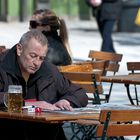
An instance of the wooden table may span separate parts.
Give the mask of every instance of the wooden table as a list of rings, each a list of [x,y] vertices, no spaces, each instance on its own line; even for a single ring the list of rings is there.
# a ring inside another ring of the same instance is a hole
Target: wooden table
[[[129,85],[132,84],[137,85],[135,84],[140,84],[140,74],[131,74],[129,75],[122,75],[108,76],[102,76],[101,79],[102,82],[121,83],[125,85],[127,92],[127,94],[131,104],[134,105],[134,103],[132,97],[130,93]],[[138,100],[137,98],[136,100]]]
[[[11,119],[27,121],[43,122],[46,123],[62,123],[68,121],[75,121],[81,119],[90,119],[99,120],[99,118],[101,110],[131,110],[140,109],[140,106],[130,105],[120,104],[104,103],[106,104],[88,105],[87,107],[83,108],[78,108],[81,110],[70,112],[72,111],[61,111],[63,112],[57,111],[50,111],[37,113],[24,111],[21,113],[11,113],[4,111],[0,111],[0,119]],[[81,111],[82,110],[84,111]]]
[[[98,121],[99,120],[100,112],[101,111],[97,112],[91,113],[85,113],[87,112],[80,114],[67,114],[52,112],[53,111],[49,112],[33,113],[29,113],[26,111],[25,111],[21,113],[10,113],[2,111],[0,111],[0,120],[3,119],[19,120],[21,121],[40,122],[48,124],[55,123],[60,123],[71,122],[75,122],[75,123],[81,120],[88,120],[93,119]],[[107,109],[114,110],[126,110],[140,109],[140,107],[138,108],[133,108],[133,106],[129,105],[124,106],[117,104],[119,105],[109,104],[103,104],[99,105],[95,105],[97,106],[96,108],[107,110]],[[90,107],[94,107],[95,106],[90,106]],[[87,107],[89,108],[89,106]],[[73,136],[75,136],[74,134]]]
[[[10,119],[20,120],[27,121],[33,121],[37,122],[50,123],[62,123],[68,121],[74,121],[80,119],[98,119],[99,117],[99,113],[93,113],[71,114],[72,115],[68,114],[48,112],[34,113],[23,112],[21,113],[11,113],[0,111],[0,120],[1,118]]]
[[[64,112],[66,111],[59,112],[61,111],[50,111],[38,113],[24,111],[21,113],[11,113],[4,111],[0,111],[0,119],[10,119],[27,121],[31,121],[47,123],[59,123],[75,121],[81,119],[91,119],[98,120],[100,115],[100,111],[103,110],[117,110],[140,109],[140,106],[124,105],[120,104],[116,104],[106,103],[107,104],[95,105],[89,105],[86,107],[84,109],[79,107],[80,111],[74,112],[68,111]],[[81,111],[81,110],[82,109],[85,111]]]

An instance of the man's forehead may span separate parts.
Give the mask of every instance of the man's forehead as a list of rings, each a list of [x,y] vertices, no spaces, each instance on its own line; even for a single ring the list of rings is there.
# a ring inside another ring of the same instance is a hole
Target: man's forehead
[[[48,49],[47,43],[46,45],[42,45],[38,40],[35,40],[34,38],[30,40],[25,48],[27,48],[29,50],[39,50],[37,51],[41,50],[45,50],[44,51]]]
[[[47,43],[46,41],[46,45],[43,45],[40,40],[37,39],[33,37],[33,38],[30,39],[28,43],[29,44],[33,44],[33,46],[38,44],[39,45],[43,47],[47,47]]]

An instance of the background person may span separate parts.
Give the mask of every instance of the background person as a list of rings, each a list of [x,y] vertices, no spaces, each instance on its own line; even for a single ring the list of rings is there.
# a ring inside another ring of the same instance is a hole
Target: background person
[[[34,11],[32,17],[29,22],[30,22],[30,30],[33,29],[37,29],[41,31],[47,37],[49,45],[48,48],[49,48],[48,53],[46,59],[48,61],[58,66],[63,65],[68,65],[72,63],[72,54],[69,46],[67,29],[66,26],[65,21],[57,16],[52,10],[48,9],[42,9]]]
[[[85,0],[87,4],[91,7],[92,7],[93,16],[95,16],[97,23],[99,31],[101,35],[102,39],[101,51],[112,52],[116,52],[114,48],[112,37],[112,33],[114,26],[116,22],[117,21],[118,21],[121,15],[123,3],[122,4],[122,0],[102,0],[102,4],[101,5],[96,7],[91,4],[90,1],[91,0]]]
[[[33,105],[42,108],[52,110],[71,110],[75,107],[83,107],[87,105],[88,99],[85,90],[76,86],[66,79],[58,70],[56,66],[44,60],[46,56],[48,49],[48,45],[47,38],[38,30],[33,30],[29,31],[24,34],[23,35],[18,43],[6,52],[7,53],[4,57],[0,64],[0,92],[7,92],[8,88],[8,85],[22,85],[23,91],[23,96],[26,105]],[[25,139],[32,140],[42,140],[45,138],[48,140],[59,140],[57,139],[66,140],[61,124],[48,124],[32,122],[25,121],[25,122],[20,121],[16,120],[0,119],[1,135],[2,139],[3,137],[7,140],[11,139],[18,140],[20,139],[15,135],[15,131],[18,136],[22,136],[21,140],[27,140]],[[29,100],[33,100],[30,103]],[[5,131],[7,134],[9,135],[5,135]]]

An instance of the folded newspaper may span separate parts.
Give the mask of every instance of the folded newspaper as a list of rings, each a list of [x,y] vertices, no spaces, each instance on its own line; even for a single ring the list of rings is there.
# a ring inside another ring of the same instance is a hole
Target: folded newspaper
[[[112,110],[123,110],[140,109],[140,106],[131,105],[123,104],[108,103],[104,103],[100,105],[88,105],[85,107],[78,108],[74,108],[73,111],[61,110],[55,110],[51,111],[46,109],[41,110],[44,112],[60,113],[65,114],[72,114],[70,115],[77,114],[84,114],[89,113],[87,114],[92,113],[100,113],[102,109],[103,110],[109,109]]]
[[[104,104],[96,105],[97,106],[102,110],[130,110],[134,109],[139,110],[140,109],[140,105],[137,105],[125,104],[111,103],[102,103]],[[89,105],[86,107],[90,107],[91,108],[95,106],[93,105]]]
[[[89,113],[87,114],[92,113],[100,113],[101,110],[100,107],[95,105],[93,108],[93,106],[91,107],[87,107],[75,108],[71,111],[63,110],[55,110],[51,111],[46,109],[41,110],[44,112],[60,113],[65,114],[73,114],[71,115],[76,114],[81,114],[85,113],[83,114]]]

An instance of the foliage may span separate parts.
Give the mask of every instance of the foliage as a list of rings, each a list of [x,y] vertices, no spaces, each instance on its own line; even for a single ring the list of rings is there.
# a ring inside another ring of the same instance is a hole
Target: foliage
[[[37,5],[41,5],[41,2],[45,3],[46,4],[41,6],[43,6],[43,9],[47,3],[47,1],[51,2],[50,3],[49,5],[51,9],[55,11],[56,12],[58,16],[63,16],[76,17],[80,14],[85,14],[86,10],[85,3],[83,0],[42,0],[42,1],[37,0]],[[11,17],[17,17],[19,16],[20,6],[20,0],[9,0],[8,3],[8,16]],[[34,8],[33,8],[35,0],[26,0],[27,4],[27,8],[25,9],[27,12],[28,16],[31,16],[33,12]]]
[[[17,14],[19,10],[19,0],[9,0],[8,3],[8,14],[13,17],[14,15],[14,18]]]
[[[9,0],[8,3],[8,13],[11,17],[15,17],[19,15],[19,12],[20,8],[19,10],[20,5],[19,7],[20,3],[20,1],[18,0]],[[24,9],[28,11],[27,12],[30,16],[32,14],[33,8],[33,0],[27,0],[27,7],[28,5],[27,9]]]
[[[51,7],[58,15],[62,15],[63,17],[63,15],[74,16],[78,15],[78,4],[77,0],[51,0]]]

